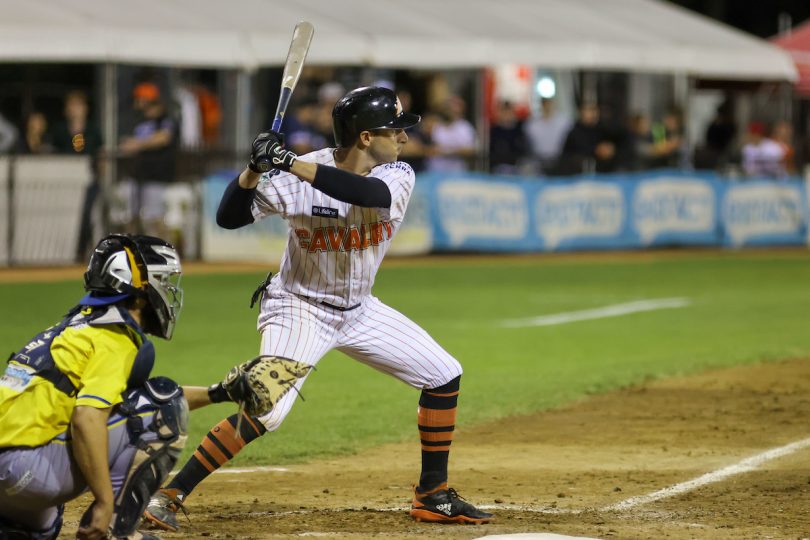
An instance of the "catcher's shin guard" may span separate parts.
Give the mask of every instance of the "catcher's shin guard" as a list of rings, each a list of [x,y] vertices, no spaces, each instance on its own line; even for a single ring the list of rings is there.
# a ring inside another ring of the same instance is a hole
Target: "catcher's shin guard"
[[[188,415],[188,406],[180,388],[172,381],[163,377],[157,377],[146,382],[143,388],[130,392],[118,410],[129,417],[128,426],[132,442],[137,448],[127,477],[115,501],[115,513],[113,517],[112,533],[113,537],[127,537],[135,533],[135,529],[153,493],[157,491],[176,463],[185,444]],[[141,413],[155,410],[152,423],[144,428]]]

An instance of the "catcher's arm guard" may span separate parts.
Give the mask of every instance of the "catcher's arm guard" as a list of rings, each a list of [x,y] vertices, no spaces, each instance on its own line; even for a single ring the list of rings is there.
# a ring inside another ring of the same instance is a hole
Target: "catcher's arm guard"
[[[232,368],[227,374],[224,380],[209,387],[208,392],[212,402],[232,401],[240,404],[240,408],[250,416],[260,416],[270,412],[279,400],[295,386],[296,382],[308,374],[312,366],[293,360],[284,358],[262,355]]]

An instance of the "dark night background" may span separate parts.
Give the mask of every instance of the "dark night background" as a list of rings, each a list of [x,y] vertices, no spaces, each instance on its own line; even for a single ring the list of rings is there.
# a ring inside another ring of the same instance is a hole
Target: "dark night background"
[[[753,2],[746,2],[738,0],[667,0],[672,3],[721,21],[762,38],[769,38],[779,33],[779,22],[780,12],[791,16],[793,28],[810,19],[810,0],[760,0]]]

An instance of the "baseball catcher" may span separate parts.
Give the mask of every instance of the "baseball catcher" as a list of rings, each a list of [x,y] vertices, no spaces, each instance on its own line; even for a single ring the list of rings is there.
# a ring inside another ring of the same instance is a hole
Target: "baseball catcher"
[[[82,517],[76,537],[85,540],[105,538],[157,538],[135,530],[147,503],[174,466],[185,443],[188,411],[216,401],[238,401],[252,414],[266,413],[291,384],[295,366],[283,371],[267,358],[234,368],[222,382],[208,387],[181,387],[166,377],[150,377],[156,353],[148,335],[171,339],[182,305],[181,268],[177,250],[161,239],[143,236],[109,235],[98,242],[84,277],[87,294],[56,324],[38,334],[10,358],[0,381],[0,539],[55,539],[60,532],[64,505],[88,489],[95,499]]]

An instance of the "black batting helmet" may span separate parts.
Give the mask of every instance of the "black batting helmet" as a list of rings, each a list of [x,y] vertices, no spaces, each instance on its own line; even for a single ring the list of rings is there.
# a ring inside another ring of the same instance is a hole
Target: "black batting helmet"
[[[332,112],[334,137],[337,147],[343,147],[350,146],[362,131],[387,128],[402,129],[412,127],[421,120],[421,116],[403,111],[400,101],[392,90],[382,87],[363,87],[351,91],[339,100],[334,107]]]
[[[183,292],[179,282],[182,274],[179,255],[172,245],[156,237],[122,234],[112,234],[104,238],[97,244],[84,276],[85,288],[90,293],[79,302],[84,305],[102,305],[128,297],[141,297],[147,301],[149,308],[146,319],[142,325],[144,331],[171,340],[176,321],[182,308]]]

